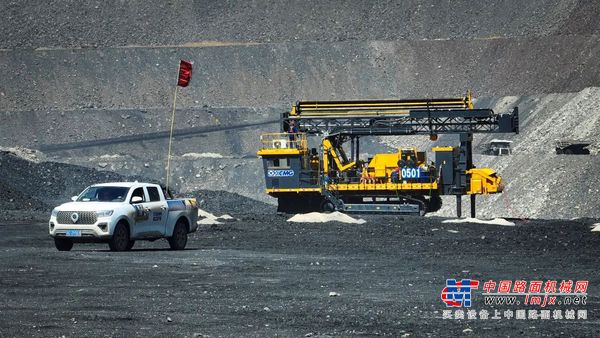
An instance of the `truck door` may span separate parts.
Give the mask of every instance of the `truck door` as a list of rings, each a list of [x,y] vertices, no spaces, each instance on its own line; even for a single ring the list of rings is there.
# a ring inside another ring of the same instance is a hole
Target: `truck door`
[[[160,236],[164,235],[165,227],[167,219],[168,211],[166,200],[162,199],[158,187],[152,186],[146,187],[148,193],[149,199],[147,207],[150,211],[150,220],[152,224],[151,228],[154,233],[158,233]]]
[[[160,219],[156,220],[156,216],[160,217],[160,214],[156,215],[154,206],[156,202],[152,202],[147,191],[144,187],[138,187],[132,193],[130,202],[134,207],[136,209],[135,222],[132,233],[133,237],[138,238],[143,238],[160,237],[161,233],[158,224],[160,224]],[[143,201],[134,204],[131,200],[135,197],[141,197]]]

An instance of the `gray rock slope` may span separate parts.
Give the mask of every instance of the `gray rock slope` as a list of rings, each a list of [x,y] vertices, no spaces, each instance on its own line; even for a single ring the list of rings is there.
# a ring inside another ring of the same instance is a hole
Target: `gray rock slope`
[[[467,0],[441,1],[398,0],[370,1],[366,0],[352,1],[337,0],[329,1],[310,0],[262,1],[178,1],[142,0],[109,2],[89,0],[78,1],[76,6],[69,0],[54,0],[41,2],[3,1],[0,5],[0,31],[4,32],[0,47],[5,49],[49,47],[54,48],[96,48],[135,45],[139,46],[176,45],[205,41],[267,42],[308,41],[458,39],[469,38],[540,36],[592,34],[600,33],[600,25],[597,19],[600,13],[596,2],[582,0],[492,1],[488,0],[475,3]]]
[[[571,158],[553,155],[551,144],[559,137],[580,138],[594,135],[598,129],[597,110],[600,69],[596,56],[600,53],[600,5],[592,1],[565,0],[481,2],[476,5],[469,1],[376,1],[186,2],[138,1],[120,2],[80,1],[76,7],[70,1],[58,0],[41,3],[6,1],[0,7],[0,146],[23,146],[44,151],[50,160],[89,166],[126,175],[136,174],[159,180],[164,178],[169,114],[178,59],[185,58],[196,62],[191,86],[179,91],[173,174],[177,188],[183,192],[203,189],[224,190],[271,202],[263,193],[261,165],[255,156],[260,132],[277,131],[276,118],[298,99],[359,99],[457,96],[471,88],[480,99],[478,104],[502,111],[519,104],[523,115],[522,133],[514,137],[515,154],[509,158],[476,157],[477,165],[496,167],[507,183],[507,194],[480,199],[482,216],[567,217],[598,215],[598,207],[592,202],[597,196],[597,157]],[[366,145],[364,151],[373,152],[411,142],[424,148],[432,145],[419,139],[399,138]],[[492,136],[477,136],[476,143],[484,143]],[[455,138],[447,137],[437,142],[455,142]],[[453,212],[445,207],[440,214]]]

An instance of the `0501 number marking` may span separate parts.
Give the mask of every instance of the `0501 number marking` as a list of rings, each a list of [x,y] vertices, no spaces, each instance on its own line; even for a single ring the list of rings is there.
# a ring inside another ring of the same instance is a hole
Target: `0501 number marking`
[[[421,178],[421,170],[418,168],[402,168],[401,171],[402,178],[406,179]]]

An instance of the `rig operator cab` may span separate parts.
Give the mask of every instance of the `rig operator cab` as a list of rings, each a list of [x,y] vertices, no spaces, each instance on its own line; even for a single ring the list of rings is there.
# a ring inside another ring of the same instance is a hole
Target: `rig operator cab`
[[[262,157],[265,175],[266,193],[278,199],[278,212],[340,211],[361,213],[386,213],[423,214],[441,209],[441,195],[457,195],[457,213],[461,216],[460,199],[462,195],[471,195],[471,215],[475,215],[475,195],[500,193],[503,189],[502,180],[492,168],[474,168],[472,161],[472,133],[518,133],[518,108],[507,114],[496,114],[490,109],[474,109],[470,95],[461,98],[414,100],[299,102],[281,117],[281,132],[260,135],[261,147],[257,154]],[[460,133],[460,146],[433,147],[434,160],[428,161],[426,152],[415,148],[401,148],[392,153],[379,153],[368,159],[359,158],[361,137],[425,134],[435,141],[441,133]],[[344,146],[350,150],[347,155]]]

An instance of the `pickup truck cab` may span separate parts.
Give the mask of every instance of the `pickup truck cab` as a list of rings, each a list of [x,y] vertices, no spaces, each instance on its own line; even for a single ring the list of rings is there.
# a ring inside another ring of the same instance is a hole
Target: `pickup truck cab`
[[[49,235],[54,238],[56,248],[60,251],[70,251],[75,243],[100,242],[106,242],[112,251],[124,251],[132,248],[136,240],[153,240],[164,238],[168,240],[171,249],[180,250],[185,249],[188,234],[197,230],[198,209],[196,199],[166,199],[162,188],[156,184],[132,182],[118,182],[98,184],[89,186],[78,196],[74,196],[71,202],[60,205],[53,210],[49,222]]]

